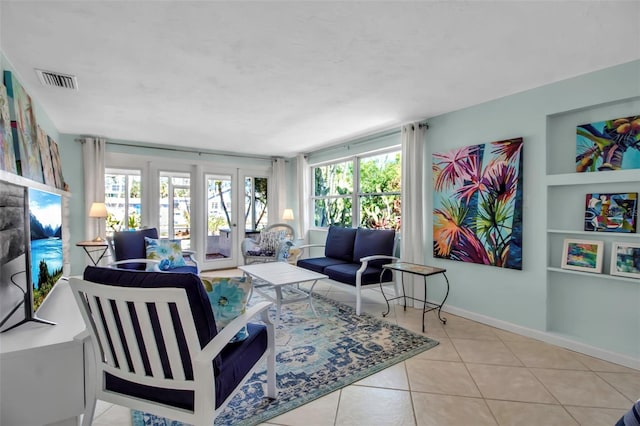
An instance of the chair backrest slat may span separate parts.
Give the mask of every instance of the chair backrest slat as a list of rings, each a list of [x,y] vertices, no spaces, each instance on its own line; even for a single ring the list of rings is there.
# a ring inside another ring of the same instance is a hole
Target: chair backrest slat
[[[108,298],[102,298],[101,301],[103,311],[105,316],[106,324],[113,348],[115,355],[117,364],[120,369],[128,372],[129,368],[124,347],[116,320],[119,317],[117,309],[114,309],[114,305]]]
[[[155,377],[164,377],[164,374],[158,348],[158,344],[155,337],[151,321],[149,310],[145,302],[135,302],[135,309],[137,313],[143,341],[146,348],[146,353],[149,360],[151,371],[151,375]]]
[[[173,378],[177,380],[185,380],[184,368],[182,362],[182,358],[177,343],[177,331],[174,325],[168,303],[156,304],[160,326],[160,330],[162,330],[169,365]]]
[[[116,303],[126,341],[132,363],[133,371],[138,374],[145,374],[143,359],[141,355],[142,350],[139,346],[135,333],[136,326],[130,312],[128,303],[119,299]]]
[[[84,293],[88,299],[89,309],[88,313],[92,318],[92,320],[95,325],[95,332],[99,341],[99,344],[102,349],[102,357],[101,362],[106,362],[109,366],[115,367],[112,349],[107,336],[108,334],[101,313],[102,309],[100,299],[96,296]]]

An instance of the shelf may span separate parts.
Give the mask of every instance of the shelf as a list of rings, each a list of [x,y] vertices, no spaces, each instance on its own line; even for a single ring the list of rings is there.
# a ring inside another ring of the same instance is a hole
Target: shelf
[[[578,275],[596,278],[605,278],[611,280],[629,282],[636,283],[640,284],[640,279],[609,275],[610,274],[601,274],[589,272],[584,272],[564,269],[556,267],[547,267],[548,272],[554,272],[568,274]]]
[[[640,234],[636,233],[627,233],[605,232],[583,231],[574,230],[556,229],[547,229],[547,233],[554,234],[560,234],[583,235],[603,237],[605,236],[619,238],[617,237],[626,238],[640,238]]]
[[[45,184],[40,182],[35,181],[0,169],[0,181],[4,181],[25,187],[29,187],[52,193],[58,194],[64,197],[70,197],[72,193]]]
[[[630,170],[624,170],[578,173],[552,174],[546,176],[547,186],[589,185],[598,184],[632,182],[640,182],[640,169],[632,169]]]

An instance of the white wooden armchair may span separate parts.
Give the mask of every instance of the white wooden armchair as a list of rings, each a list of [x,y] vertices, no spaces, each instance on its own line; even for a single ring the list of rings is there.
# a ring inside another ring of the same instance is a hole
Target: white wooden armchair
[[[274,328],[267,315],[270,302],[257,303],[219,332],[216,328],[209,300],[197,276],[189,274],[129,271],[110,268],[88,267],[85,271],[85,280],[71,277],[70,284],[91,338],[95,356],[95,373],[88,372],[87,405],[83,420],[83,426],[91,425],[97,399],[195,425],[210,425],[242,385],[265,360],[267,365],[267,383],[265,396],[276,398]],[[249,338],[239,343],[227,344],[245,324],[249,330]],[[248,323],[253,316],[259,316],[265,325]]]

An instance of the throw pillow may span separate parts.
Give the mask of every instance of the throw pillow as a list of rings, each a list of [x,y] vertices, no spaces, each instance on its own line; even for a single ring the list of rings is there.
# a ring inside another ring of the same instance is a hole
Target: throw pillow
[[[246,307],[252,284],[251,277],[217,277],[213,278],[201,278],[210,301],[218,332],[230,323],[234,319],[246,311]],[[235,335],[231,342],[236,342],[244,340],[249,336],[246,326]]]
[[[269,256],[273,256],[281,240],[285,238],[285,231],[266,231],[262,230],[260,236],[260,248],[264,255]]]
[[[178,267],[185,266],[186,264],[183,257],[180,240],[156,239],[145,237],[146,257],[148,259],[158,260],[160,262],[158,266],[160,270],[166,271]],[[153,270],[153,266],[149,266],[147,270]]]

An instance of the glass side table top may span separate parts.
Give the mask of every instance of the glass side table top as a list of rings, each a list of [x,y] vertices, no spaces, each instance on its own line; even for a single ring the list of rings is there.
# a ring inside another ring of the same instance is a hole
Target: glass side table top
[[[395,263],[386,264],[382,266],[382,268],[389,269],[416,274],[424,276],[427,276],[446,272],[446,269],[440,268],[417,264],[406,262],[393,262]]]

